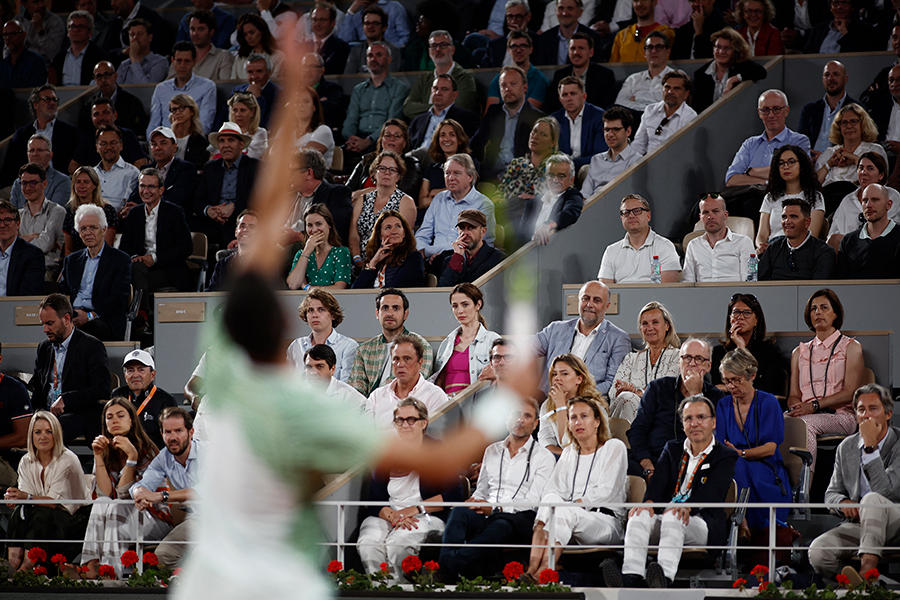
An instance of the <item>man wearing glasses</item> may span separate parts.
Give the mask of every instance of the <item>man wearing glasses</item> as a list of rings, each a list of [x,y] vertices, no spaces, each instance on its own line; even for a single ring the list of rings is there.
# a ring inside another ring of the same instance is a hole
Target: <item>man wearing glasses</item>
[[[473,59],[481,66],[485,68],[498,68],[513,64],[513,60],[507,49],[508,35],[515,31],[532,33],[532,40],[536,39],[537,34],[528,30],[532,16],[529,5],[527,0],[506,0],[504,21],[499,22],[500,30],[507,32],[506,35],[497,35],[491,28],[482,30],[466,37],[464,44],[472,50]]]
[[[477,97],[474,77],[471,73],[453,60],[455,45],[450,33],[444,30],[436,30],[429,35],[429,55],[434,63],[435,67],[433,72],[426,72],[413,82],[408,96],[404,102],[403,113],[407,119],[411,120],[424,113],[430,108],[431,88],[438,75],[448,74],[455,80],[458,95],[454,103],[460,107],[470,111],[477,111]]]
[[[69,200],[71,193],[71,179],[66,175],[58,171],[51,166],[51,161],[53,156],[52,145],[49,139],[42,135],[36,134],[29,139],[27,148],[27,162],[37,164],[45,169],[48,185],[44,193],[46,198],[59,205],[65,207]],[[12,187],[10,200],[19,210],[25,206],[26,201],[20,182],[17,178]]]
[[[544,105],[548,95],[549,81],[545,75],[532,64],[531,59],[533,48],[533,39],[530,33],[523,31],[512,31],[508,36],[506,42],[507,53],[510,58],[510,64],[517,66],[526,73],[528,85],[526,99],[535,109],[541,109]],[[501,97],[498,73],[492,80],[489,87],[486,107],[501,103]]]
[[[3,25],[3,39],[5,51],[5,55],[0,61],[0,87],[7,88],[22,88],[39,86],[47,81],[47,65],[43,58],[38,54],[27,49],[25,43],[26,35],[21,23],[16,20],[11,20]]]
[[[18,237],[21,216],[18,210],[8,201],[0,200],[0,297],[25,296],[34,296],[43,294],[44,270],[44,257],[40,249]]]
[[[66,257],[63,264],[59,285],[59,292],[69,297],[74,309],[73,323],[83,331],[103,341],[124,340],[131,278],[130,258],[127,254],[105,244],[104,239],[107,229],[107,221],[103,208],[89,204],[78,208],[75,215],[75,230],[85,244],[85,248]]]
[[[613,106],[603,114],[603,126],[604,138],[610,150],[594,155],[591,159],[589,169],[581,190],[584,198],[588,199],[604,185],[616,177],[643,157],[628,143],[632,128],[633,118],[630,110],[621,106]]]
[[[692,394],[679,402],[676,413],[667,425],[668,430],[682,432],[677,439],[668,441],[659,456],[658,473],[649,478],[643,506],[631,509],[625,535],[624,561],[621,572],[612,558],[600,564],[607,587],[640,587],[644,580],[650,588],[666,588],[674,582],[684,546],[722,545],[726,542],[727,527],[725,509],[716,507],[695,508],[679,507],[677,503],[724,503],[734,475],[738,453],[715,440],[715,401],[705,395]],[[647,564],[648,546],[659,543],[657,561]],[[663,505],[655,510],[653,504]]]
[[[645,198],[636,194],[629,194],[622,199],[619,211],[623,227],[626,232],[624,239],[609,245],[604,252],[598,276],[600,280],[609,285],[617,283],[651,283],[651,262],[654,257],[659,257],[661,283],[676,283],[681,269],[680,260],[672,242],[653,231],[650,226],[651,215],[650,204]]]
[[[546,171],[547,189],[541,196],[527,199],[518,197],[510,200],[511,203],[523,202],[520,222],[516,230],[517,237],[522,244],[531,240],[540,245],[546,245],[555,233],[575,223],[580,216],[583,206],[583,196],[573,185],[576,172],[575,164],[567,154],[558,153],[546,158]]]
[[[355,0],[348,9],[337,34],[340,38],[348,43],[352,43],[366,39],[363,25],[365,16],[363,9],[372,6],[379,6],[388,16],[387,29],[384,35],[385,40],[400,48],[404,48],[408,43],[411,33],[411,29],[406,9],[401,3],[395,0]]]
[[[675,42],[675,31],[667,25],[660,24],[656,20],[656,14],[657,0],[632,0],[632,6],[636,18],[636,22],[621,30],[616,34],[611,53],[610,62],[639,62],[645,60],[646,39],[651,32],[658,31],[665,35],[668,40],[667,49]]]
[[[420,154],[420,161],[424,159],[432,141],[434,133],[442,122],[447,119],[451,119],[460,124],[467,135],[472,136],[477,129],[480,119],[478,114],[455,105],[459,94],[457,83],[450,74],[440,74],[434,80],[431,87],[431,105],[428,110],[417,117],[410,122],[409,134],[411,147],[419,151],[415,154]]]
[[[63,240],[62,225],[67,211],[63,207],[46,199],[44,194],[48,184],[45,170],[37,164],[29,163],[20,168],[19,182],[27,204],[19,210],[20,218],[19,237],[36,246],[44,253],[47,281],[54,281],[58,272]]]
[[[652,480],[657,461],[670,439],[681,445],[687,434],[679,425],[679,415],[676,409],[685,398],[701,394],[714,404],[727,394],[703,379],[710,369],[711,347],[705,339],[689,338],[680,347],[679,375],[675,377],[663,377],[649,382],[643,394],[639,408],[628,434],[631,449],[629,453],[629,474]]]
[[[67,35],[70,46],[59,51],[54,58],[50,66],[48,77],[49,82],[56,85],[69,86],[82,86],[91,84],[93,65],[102,60],[107,60],[107,54],[92,40],[93,28],[93,17],[86,11],[77,10],[71,13],[67,20]]]
[[[402,334],[394,339],[391,349],[391,368],[394,378],[391,383],[377,388],[369,396],[364,407],[364,412],[372,417],[378,430],[390,430],[393,425],[394,410],[401,400],[411,397],[420,401],[427,407],[429,415],[433,415],[450,401],[445,392],[439,387],[425,379],[420,372],[423,366],[425,348],[418,337]]]
[[[644,51],[648,69],[631,74],[625,80],[617,96],[615,103],[628,108],[638,115],[634,118],[639,119],[640,114],[651,104],[661,101],[663,97],[662,88],[662,78],[674,69],[666,64],[670,54],[670,43],[668,37],[662,32],[654,31],[647,35],[644,41]]]
[[[663,85],[663,100],[646,107],[633,143],[634,149],[642,155],[646,155],[661,145],[681,128],[686,126],[698,115],[686,102],[692,88],[692,82],[690,78],[684,71],[674,70],[665,74],[662,79]]]
[[[57,119],[58,113],[59,98],[56,92],[56,87],[50,84],[44,84],[32,90],[29,101],[35,120],[16,131],[8,147],[0,178],[0,187],[10,186],[18,175],[19,168],[26,163],[27,153],[27,144],[33,135],[40,134],[51,140],[53,146],[56,150],[51,161],[53,168],[62,173],[66,173],[80,138],[78,128]]]
[[[101,183],[101,194],[120,214],[120,219],[125,217],[127,212],[121,212],[128,198],[137,185],[140,171],[134,165],[127,163],[121,155],[123,146],[121,130],[113,125],[101,125],[96,132],[96,149],[101,158],[100,162],[95,168]]]
[[[98,90],[85,104],[79,115],[78,125],[83,135],[93,136],[95,129],[92,119],[92,112],[95,101],[99,98],[106,98],[112,102],[116,115],[114,123],[118,127],[128,129],[143,138],[147,129],[148,118],[142,102],[136,97],[118,85],[118,75],[112,63],[108,61],[100,61],[93,67],[93,80]]]
[[[402,54],[398,47],[385,39],[385,34],[389,20],[388,14],[379,6],[375,5],[366,8],[363,12],[363,31],[365,38],[365,43],[356,44],[351,48],[349,57],[344,68],[343,74],[369,73],[366,63],[366,53],[370,45],[375,42],[385,42],[390,49],[392,60],[388,68],[391,72],[399,70],[402,62]]]

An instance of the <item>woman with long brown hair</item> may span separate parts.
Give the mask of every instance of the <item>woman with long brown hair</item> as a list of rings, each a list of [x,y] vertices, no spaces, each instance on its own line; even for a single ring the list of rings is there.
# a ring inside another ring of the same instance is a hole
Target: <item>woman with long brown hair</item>
[[[330,168],[332,164],[335,145],[332,131],[325,123],[324,110],[318,94],[314,88],[305,85],[298,94],[294,102],[296,122],[295,134],[296,140],[295,144],[297,149],[312,148],[323,154],[326,166]]]
[[[423,171],[423,178],[418,198],[418,207],[420,211],[424,212],[437,194],[446,189],[444,174],[444,164],[449,157],[458,154],[464,154],[471,155],[471,149],[469,145],[469,138],[461,124],[452,119],[444,119],[435,130],[427,153],[433,162],[427,165]],[[480,164],[476,159],[472,158],[476,171],[480,174]]]
[[[366,261],[361,272],[351,287],[355,289],[396,287],[397,288],[422,286],[424,281],[424,260],[421,253],[416,250],[416,240],[408,222],[398,211],[388,210],[381,213],[374,226],[366,248]]]
[[[259,54],[267,57],[271,66],[270,73],[270,78],[274,79],[280,77],[284,55],[277,47],[276,41],[268,26],[259,14],[253,13],[245,13],[238,18],[236,30],[238,47],[232,67],[231,79],[244,80],[246,76],[246,65],[251,54]]]
[[[332,214],[325,204],[317,203],[310,206],[306,211],[303,218],[307,237],[304,247],[295,255],[291,271],[287,277],[287,284],[290,289],[308,289],[313,286],[328,289],[344,289],[350,286],[351,270],[349,249],[344,246],[335,228]]]

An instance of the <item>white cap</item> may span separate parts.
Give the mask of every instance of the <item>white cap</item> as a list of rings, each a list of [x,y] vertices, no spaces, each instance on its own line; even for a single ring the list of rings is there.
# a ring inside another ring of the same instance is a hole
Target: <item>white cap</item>
[[[126,355],[123,363],[123,367],[129,363],[129,362],[136,361],[155,370],[155,364],[151,355],[146,350],[134,350]]]
[[[149,139],[152,139],[154,135],[158,133],[164,136],[173,141],[178,141],[172,129],[168,127],[163,126],[159,126],[152,131]]]

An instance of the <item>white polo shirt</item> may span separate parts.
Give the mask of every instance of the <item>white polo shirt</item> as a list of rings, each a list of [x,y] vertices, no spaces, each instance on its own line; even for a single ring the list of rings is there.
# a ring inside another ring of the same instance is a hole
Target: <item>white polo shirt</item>
[[[626,233],[622,240],[609,245],[603,255],[598,275],[602,279],[611,279],[618,283],[651,283],[651,264],[653,256],[659,257],[661,271],[681,271],[680,261],[674,243],[650,230],[642,246],[636,250],[631,244]]]

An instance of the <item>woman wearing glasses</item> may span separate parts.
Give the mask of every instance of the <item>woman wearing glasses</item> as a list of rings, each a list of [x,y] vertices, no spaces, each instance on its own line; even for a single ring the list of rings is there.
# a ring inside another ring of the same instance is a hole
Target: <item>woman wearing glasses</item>
[[[797,146],[785,145],[775,150],[772,157],[767,192],[760,209],[760,217],[759,228],[756,239],[757,254],[763,254],[770,243],[784,236],[781,221],[782,201],[787,198],[799,198],[805,200],[811,208],[811,219],[809,230],[815,235],[819,236],[825,219],[825,203],[812,162],[807,153]]]
[[[878,132],[877,127],[867,111],[857,104],[853,103],[842,107],[833,120],[827,139],[836,145],[829,148],[820,154],[815,164],[816,174],[823,187],[827,214],[831,214],[835,211],[841,199],[853,190],[857,181],[857,166],[860,156],[867,152],[877,152],[887,161],[887,154],[880,144],[876,143]]]
[[[250,92],[236,92],[227,102],[229,109],[229,121],[238,125],[243,133],[250,136],[251,140],[244,153],[252,158],[261,159],[268,146],[268,133],[266,129],[259,126],[260,122],[260,110],[256,98]]]
[[[751,56],[771,56],[784,54],[784,47],[780,31],[771,24],[776,12],[775,7],[771,0],[741,0],[735,10],[738,21],[741,25],[736,31],[750,44]]]
[[[397,187],[412,199],[418,198],[422,182],[422,171],[418,158],[404,154],[410,150],[410,142],[407,124],[400,119],[392,118],[385,122],[377,141],[375,151],[364,156],[351,173],[347,186],[354,191],[354,200],[372,188],[377,186],[377,182],[371,170],[372,163],[383,151],[391,151],[402,158],[405,168],[398,181]]]
[[[69,201],[66,206],[67,210],[62,228],[65,236],[64,256],[86,248],[75,228],[75,213],[81,205],[92,204],[102,208],[107,220],[107,229],[104,239],[105,243],[111,247],[114,245],[118,220],[115,208],[102,197],[99,177],[93,167],[85,166],[80,166],[73,172],[71,183],[71,193]]]
[[[541,196],[545,190],[546,168],[545,161],[551,156],[559,152],[559,145],[560,127],[555,117],[542,117],[536,121],[529,136],[528,149],[526,156],[514,158],[509,164],[506,170],[499,178],[499,190],[503,198],[507,201],[511,201],[515,199],[530,200]]]
[[[724,28],[712,34],[711,39],[713,46],[713,60],[703,65],[694,72],[694,89],[692,95],[692,107],[699,114],[717,100],[728,93],[742,81],[758,81],[766,78],[767,70],[756,62],[749,60],[752,54],[748,43],[741,35],[731,28]]]
[[[758,363],[758,374],[755,384],[757,389],[773,394],[784,395],[786,390],[786,363],[780,351],[773,341],[767,337],[765,319],[761,305],[754,295],[739,293],[732,296],[727,309],[725,327],[725,337],[713,348],[711,370],[712,383],[721,389],[725,389],[720,372],[720,364],[726,354],[738,348],[746,349]]]
[[[209,142],[203,130],[199,114],[199,107],[190,95],[184,94],[176,94],[169,102],[169,120],[173,131],[176,137],[177,148],[175,156],[195,165],[199,172],[210,158],[210,154],[208,150]]]
[[[384,211],[396,211],[409,223],[414,223],[417,215],[414,199],[399,189],[398,183],[406,173],[406,164],[399,154],[391,150],[382,150],[373,158],[368,168],[369,176],[375,184],[375,190],[366,192],[361,198],[355,199],[351,221],[349,247],[352,254],[354,266],[361,267],[365,264],[366,248],[362,245],[367,243],[372,234],[376,220]]]
[[[374,225],[365,250],[365,257],[362,269],[351,288],[356,289],[393,287],[398,288],[423,286],[424,280],[424,260],[421,252],[416,251],[416,240],[408,222],[398,211],[386,210],[379,215]]]
[[[853,392],[861,385],[865,365],[860,343],[839,331],[844,319],[843,307],[836,293],[832,289],[824,288],[813,293],[806,305],[804,316],[806,323],[816,336],[809,342],[799,344],[792,354],[791,365],[790,394],[787,399],[788,415],[803,419],[807,425],[807,445],[813,459],[811,470],[815,471],[817,455],[817,436],[825,434],[851,435],[856,431],[857,421],[851,404]]]
[[[366,573],[371,574],[380,572],[382,563],[387,562],[396,582],[406,582],[401,565],[404,558],[418,553],[419,547],[430,533],[442,534],[449,507],[424,506],[424,502],[462,502],[464,498],[458,479],[454,479],[450,485],[439,487],[422,482],[416,472],[403,473],[391,471],[390,473],[374,473],[367,500],[384,504],[370,507],[370,515],[361,523],[357,546]],[[440,443],[425,434],[428,423],[428,410],[423,402],[411,397],[400,401],[394,411],[393,423],[398,436],[413,447]]]
[[[739,453],[734,479],[739,489],[750,488],[749,503],[790,503],[790,483],[783,460],[778,447],[784,440],[784,418],[778,399],[772,394],[755,389],[754,382],[760,370],[758,362],[745,348],[739,348],[728,353],[721,361],[718,372],[729,394],[717,402],[716,438]],[[748,509],[745,521],[741,525],[741,535],[749,538],[749,529],[761,529],[769,526],[769,510],[761,507]],[[784,523],[788,512],[787,507],[776,509],[776,519]]]

